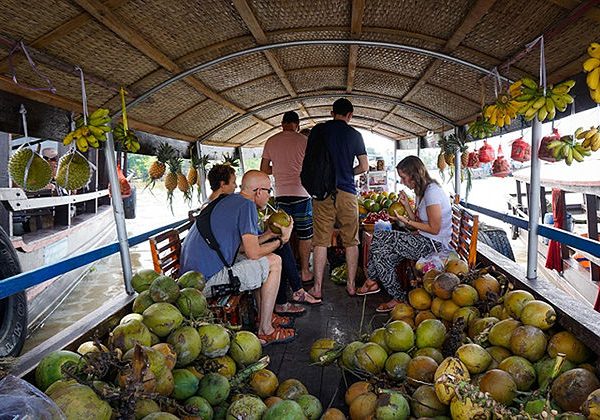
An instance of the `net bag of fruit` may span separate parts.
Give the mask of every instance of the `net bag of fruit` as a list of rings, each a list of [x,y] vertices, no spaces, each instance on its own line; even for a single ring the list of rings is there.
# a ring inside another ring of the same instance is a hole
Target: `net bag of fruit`
[[[465,165],[469,168],[479,168],[481,165],[479,159],[477,150],[472,152],[469,152],[468,156],[467,165]]]
[[[544,160],[550,162],[557,162],[553,155],[552,151],[547,148],[548,144],[555,140],[560,140],[561,136],[555,127],[552,134],[548,136],[542,138],[540,144],[538,151],[538,155],[539,159]]]
[[[484,140],[484,146],[482,146],[479,150],[478,154],[479,162],[483,163],[487,163],[491,162],[495,159],[495,155],[493,147],[487,143],[488,142]]]
[[[525,162],[531,160],[531,146],[521,137],[513,141],[511,148],[511,159],[520,162]]]
[[[504,156],[501,145],[498,145],[498,152],[497,157],[494,161],[492,165],[492,175],[499,177],[504,177],[510,174],[510,164]]]

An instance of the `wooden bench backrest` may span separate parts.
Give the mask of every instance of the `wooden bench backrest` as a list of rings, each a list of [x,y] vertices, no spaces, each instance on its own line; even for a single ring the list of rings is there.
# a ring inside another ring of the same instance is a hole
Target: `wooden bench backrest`
[[[478,219],[478,215],[474,215],[468,210],[463,207],[459,204],[452,204],[452,226],[451,245],[461,256],[467,260],[469,267],[474,267],[476,262],[477,253]]]
[[[165,275],[175,278],[179,277],[180,258],[182,239],[182,234],[186,233],[192,225],[193,221],[189,221],[178,227],[162,232],[154,236],[149,238],[150,247],[154,270]]]

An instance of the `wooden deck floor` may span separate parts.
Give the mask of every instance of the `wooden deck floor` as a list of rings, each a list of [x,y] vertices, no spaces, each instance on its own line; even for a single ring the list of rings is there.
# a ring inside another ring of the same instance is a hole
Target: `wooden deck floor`
[[[324,367],[310,366],[309,355],[311,346],[317,338],[332,338],[338,342],[346,344],[359,338],[361,331],[369,333],[387,321],[389,314],[376,314],[375,309],[379,304],[388,300],[388,296],[382,292],[378,294],[368,295],[365,302],[365,297],[349,297],[344,286],[339,286],[326,279],[324,283],[323,298],[322,305],[307,306],[307,311],[303,316],[296,318],[295,325],[297,332],[297,338],[289,344],[273,345],[265,348],[264,353],[271,357],[271,363],[269,369],[276,373],[280,381],[290,378],[299,379],[307,388],[309,393],[319,398],[325,409],[329,406],[339,408],[346,413],[348,408],[344,408],[344,395],[346,387],[341,369],[335,365]],[[365,310],[364,323],[361,330],[361,317],[364,302]]]

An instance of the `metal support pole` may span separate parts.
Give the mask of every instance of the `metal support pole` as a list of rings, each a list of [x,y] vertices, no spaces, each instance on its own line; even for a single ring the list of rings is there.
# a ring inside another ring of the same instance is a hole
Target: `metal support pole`
[[[459,197],[461,197],[461,152],[458,147],[455,152],[454,169],[455,167],[454,178],[454,186],[455,194]],[[456,126],[454,130],[455,136],[458,138],[460,135],[460,127]]]
[[[240,169],[242,173],[242,177],[245,172],[245,167],[244,163],[242,150],[239,146],[234,149],[236,157],[239,159],[240,165]]]
[[[120,250],[121,263],[124,277],[124,281],[126,292],[130,295],[134,293],[132,285],[132,269],[131,260],[129,252],[129,247],[122,199],[116,166],[114,143],[112,132],[108,132],[106,145],[104,150],[112,200],[112,204]]]
[[[200,169],[199,173],[200,179],[200,185],[202,201],[203,203],[207,201],[206,186],[206,175],[204,166],[203,165]],[[202,155],[201,144],[200,142],[196,142],[196,149],[197,155],[200,161],[202,161]]]
[[[393,192],[397,193],[398,191],[398,173],[396,169],[397,163],[397,152],[399,147],[399,141],[394,141],[393,165],[394,181],[393,186],[394,184]]]
[[[534,193],[540,191],[540,162],[538,158],[538,151],[542,135],[542,126],[537,117],[532,122],[531,159],[530,186],[531,191],[528,212],[529,220],[529,224],[527,264],[527,280],[533,280],[537,279],[538,237],[538,231],[541,199],[540,194]]]

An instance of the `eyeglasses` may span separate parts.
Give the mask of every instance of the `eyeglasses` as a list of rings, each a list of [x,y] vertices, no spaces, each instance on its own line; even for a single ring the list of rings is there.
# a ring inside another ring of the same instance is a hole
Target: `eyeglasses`
[[[253,189],[253,192],[262,191],[266,191],[270,194],[273,190],[272,188],[257,188]]]

